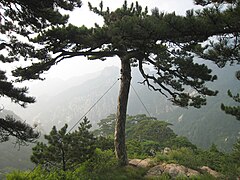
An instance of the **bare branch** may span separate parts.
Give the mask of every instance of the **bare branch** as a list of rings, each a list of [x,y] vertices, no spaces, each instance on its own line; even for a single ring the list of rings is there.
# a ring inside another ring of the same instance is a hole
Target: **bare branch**
[[[174,99],[178,93],[174,93],[169,89],[164,86],[155,76],[151,76],[147,74],[144,72],[142,64],[143,64],[141,59],[139,59],[139,70],[142,75],[143,76],[145,80],[141,83],[147,83],[148,87],[152,88],[153,90],[158,91],[163,95],[166,97],[168,97],[162,90],[162,89],[168,92]],[[158,84],[158,85],[163,89],[157,88],[150,83],[149,79]]]

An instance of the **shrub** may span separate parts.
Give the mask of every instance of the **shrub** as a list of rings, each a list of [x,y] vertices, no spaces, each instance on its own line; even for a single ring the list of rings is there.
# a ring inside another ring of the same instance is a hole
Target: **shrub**
[[[117,161],[112,150],[107,150],[103,151],[97,148],[95,151],[94,155],[92,158],[87,161],[83,163],[75,170],[75,174],[84,179],[98,179],[98,177],[104,177],[106,176],[108,172],[112,172],[114,170],[118,167]]]
[[[201,162],[199,160],[197,156],[193,150],[188,148],[181,148],[179,149],[170,151],[168,156],[169,158],[169,160],[175,160],[177,163],[193,169],[197,169],[198,167],[199,165],[200,167]]]

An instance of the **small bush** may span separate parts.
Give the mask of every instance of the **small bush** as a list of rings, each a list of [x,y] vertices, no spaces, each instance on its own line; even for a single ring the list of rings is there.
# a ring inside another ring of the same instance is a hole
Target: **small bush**
[[[6,175],[7,180],[25,180],[25,178],[27,175],[27,173],[25,172],[18,171],[14,171]]]
[[[113,152],[110,150],[103,151],[97,148],[93,157],[87,161],[81,164],[75,171],[76,175],[77,174],[84,179],[97,179],[106,175],[109,171],[111,172],[115,170],[118,166],[118,164]]]
[[[168,155],[164,154],[161,152],[157,152],[155,157],[154,160],[156,162],[169,162],[169,160],[170,160]]]
[[[200,165],[201,163],[198,158],[197,156],[192,149],[186,148],[181,148],[179,149],[170,151],[168,156],[169,160],[173,160],[177,162],[177,163],[193,169],[197,169]]]

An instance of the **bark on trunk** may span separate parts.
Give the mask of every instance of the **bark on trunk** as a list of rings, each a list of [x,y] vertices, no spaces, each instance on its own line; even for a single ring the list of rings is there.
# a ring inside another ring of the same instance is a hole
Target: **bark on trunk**
[[[126,117],[127,109],[128,97],[130,88],[131,76],[131,68],[129,58],[121,58],[121,78],[120,89],[118,99],[117,116],[115,130],[115,152],[116,156],[119,161],[119,165],[124,166],[128,164],[128,160],[127,155],[125,141],[125,129]]]

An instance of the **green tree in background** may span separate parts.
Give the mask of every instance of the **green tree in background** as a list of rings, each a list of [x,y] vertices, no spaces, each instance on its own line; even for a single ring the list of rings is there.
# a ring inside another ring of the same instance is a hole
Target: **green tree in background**
[[[30,0],[32,1],[24,0],[0,0],[0,6],[1,10],[0,15],[0,63],[15,63],[24,60],[28,60],[29,56],[34,57],[40,56],[47,58],[45,50],[35,51],[35,48],[26,40],[31,36],[42,31],[44,29],[53,26],[62,25],[66,23],[68,19],[68,15],[62,15],[59,10],[62,9],[71,11],[76,7],[81,7],[81,0],[52,0],[48,1]],[[17,143],[24,144],[28,142],[32,142],[40,135],[32,130],[35,130],[27,124],[11,117],[0,118],[0,142],[7,141],[9,136],[13,136],[17,139]],[[25,87],[17,87],[13,81],[6,75],[6,71],[1,68],[0,71],[0,97],[6,97],[11,98],[12,102],[17,103],[23,107],[24,107],[29,103],[34,103],[36,99],[27,95],[28,89]]]
[[[46,144],[42,142],[38,142],[36,146],[33,149],[33,154],[31,157],[31,161],[38,165],[42,165],[47,169],[54,167],[64,170],[64,171],[70,167],[67,166],[69,166],[68,162],[70,158],[70,156],[68,152],[69,146],[68,144],[70,140],[69,139],[69,135],[65,134],[67,133],[67,125],[66,125],[58,131],[57,130],[55,126],[52,129],[49,135],[45,135],[44,138],[49,142]]]
[[[70,150],[71,152],[71,163],[74,164],[78,164],[87,160],[91,158],[96,148],[96,139],[90,130],[90,128],[93,126],[89,123],[91,122],[85,117],[83,120],[83,122],[81,122],[77,130],[72,133],[71,134],[70,144],[71,146]]]
[[[190,142],[187,138],[176,135],[170,127],[169,129],[170,124],[166,122],[158,120],[153,117],[148,117],[144,114],[137,114],[139,115],[131,116],[127,115],[126,126],[126,136],[127,152],[130,158],[135,158],[140,156],[143,157],[153,156],[155,152],[162,150],[166,147],[170,147],[171,149],[175,149],[183,147],[187,147],[193,149],[197,149],[197,147]],[[115,124],[116,115],[112,114],[101,120],[98,124],[99,128],[93,131],[94,134],[103,138],[102,142],[109,140],[103,137],[113,137]],[[106,147],[111,147],[110,144]]]
[[[173,130],[168,127],[170,124],[166,122],[157,120],[143,120],[139,122],[126,129],[126,134],[127,138],[132,139],[138,139],[139,141],[148,140],[155,141],[159,143],[164,143],[165,141],[176,137],[176,135],[173,131]]]
[[[99,127],[97,128],[99,129],[94,130],[93,134],[94,133],[97,136],[102,136],[104,137],[113,136],[114,132],[115,124],[116,120],[116,116],[115,114],[111,114],[106,117],[107,118],[101,119],[99,123],[97,123]]]
[[[33,162],[37,165],[41,165],[47,169],[55,168],[60,169],[64,171],[72,169],[77,165],[91,158],[94,153],[95,148],[94,144],[95,140],[92,133],[88,132],[91,127],[86,117],[80,124],[79,129],[71,133],[67,133],[67,124],[58,131],[54,125],[49,135],[44,136],[48,143],[46,144],[42,142],[38,142],[36,146],[33,149],[33,153],[31,157],[32,162]]]
[[[214,56],[204,56],[204,49],[200,44],[215,35],[222,37],[232,35],[237,36],[239,31],[237,17],[239,17],[239,1],[235,0],[225,9],[220,6],[211,6],[195,12],[193,10],[187,11],[186,16],[179,16],[174,13],[169,14],[165,13],[160,13],[156,7],[150,14],[147,8],[141,7],[137,2],[128,6],[126,0],[121,8],[112,11],[103,9],[102,1],[98,9],[89,4],[90,9],[104,19],[104,24],[101,28],[98,24],[94,28],[81,27],[77,27],[71,24],[60,26],[55,26],[42,32],[35,38],[29,39],[30,41],[39,45],[33,50],[25,48],[25,55],[29,60],[37,58],[29,67],[20,67],[13,72],[13,76],[18,76],[20,81],[32,79],[41,79],[41,74],[63,60],[77,56],[85,56],[90,60],[104,60],[108,57],[112,57],[117,56],[121,62],[121,81],[118,102],[118,106],[115,130],[115,153],[121,165],[126,165],[128,162],[125,143],[125,133],[127,105],[131,79],[131,66],[137,66],[143,77],[143,84],[147,84],[151,88],[159,92],[175,104],[183,107],[190,106],[198,108],[206,104],[206,96],[216,96],[217,92],[209,89],[205,84],[215,80],[216,76],[212,75],[210,69],[205,65],[194,62],[193,57],[193,53],[208,59]],[[152,74],[148,74],[144,69],[145,64],[151,65],[156,72]],[[18,53],[12,51],[13,56]]]

